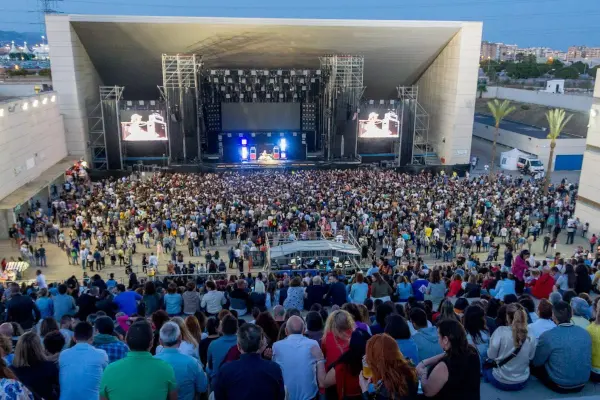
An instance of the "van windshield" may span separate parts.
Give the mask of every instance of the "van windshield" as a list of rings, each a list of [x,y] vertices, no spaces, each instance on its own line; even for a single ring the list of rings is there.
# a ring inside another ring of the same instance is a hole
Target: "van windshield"
[[[540,161],[536,160],[531,160],[530,162],[531,166],[537,167],[538,166],[543,166],[543,165]]]

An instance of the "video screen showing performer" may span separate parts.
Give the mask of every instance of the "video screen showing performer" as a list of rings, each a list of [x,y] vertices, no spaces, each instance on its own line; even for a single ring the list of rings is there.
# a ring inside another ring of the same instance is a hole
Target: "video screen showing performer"
[[[166,123],[164,117],[160,111],[142,110],[136,110],[134,111],[121,111],[121,117],[122,137],[124,141],[155,141],[168,140]]]
[[[379,113],[375,112],[370,112],[367,120],[359,120],[359,137],[366,138],[394,138],[399,136],[399,121],[396,112],[392,110],[388,110],[384,115],[383,119],[379,119]]]

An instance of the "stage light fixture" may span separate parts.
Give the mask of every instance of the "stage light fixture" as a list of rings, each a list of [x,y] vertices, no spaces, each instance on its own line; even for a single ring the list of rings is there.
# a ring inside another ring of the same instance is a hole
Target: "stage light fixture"
[[[38,107],[39,103],[40,102],[36,99],[37,100],[34,100],[32,105],[34,106],[32,107]]]
[[[145,100],[139,100],[139,105],[143,106],[145,104],[144,101]]]
[[[225,70],[225,76],[229,76],[230,74],[230,70]]]
[[[0,109],[0,117],[4,117],[4,109]]]
[[[244,147],[245,146],[247,145],[247,140],[246,138],[242,138],[241,143]]]
[[[287,143],[285,138],[283,138],[280,140],[280,144],[279,146],[282,152],[285,152],[287,148]]]
[[[282,70],[278,70],[277,73],[277,75],[281,76],[282,74]]]
[[[212,75],[216,75],[216,71],[215,70],[211,70],[210,73]]]
[[[27,109],[28,111],[28,106],[29,106],[28,102],[26,102],[22,104],[22,109],[26,111]]]
[[[265,76],[268,76],[269,75],[269,71],[268,70],[264,70],[263,72]]]
[[[47,96],[46,98],[45,96],[42,101],[42,104],[45,105],[47,104],[48,100]]]
[[[321,70],[317,70],[316,73],[316,75],[321,75]]]
[[[243,75],[244,73],[244,71],[242,70],[238,70],[238,75]]]
[[[384,105],[385,104],[385,100],[380,100],[380,105]]]
[[[251,73],[252,76],[256,76],[257,75],[257,71],[256,70],[252,70]]]
[[[287,157],[286,152],[282,150],[280,153],[281,160],[282,159],[286,159]]]
[[[150,100],[150,104],[151,106],[155,106],[156,105],[156,101],[154,100]]]
[[[243,160],[247,160],[248,158],[248,148],[246,147],[242,147],[241,154],[242,154],[242,158]]]

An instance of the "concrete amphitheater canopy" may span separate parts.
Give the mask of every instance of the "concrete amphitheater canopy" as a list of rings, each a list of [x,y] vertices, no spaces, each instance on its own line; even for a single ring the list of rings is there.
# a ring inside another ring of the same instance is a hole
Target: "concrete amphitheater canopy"
[[[77,15],[48,15],[46,20],[55,89],[70,92],[74,90],[80,93],[78,98],[63,100],[94,103],[88,92],[98,85],[124,85],[128,98],[144,98],[148,91],[156,97],[156,85],[162,84],[161,57],[163,53],[193,53],[201,55],[207,68],[319,68],[319,56],[330,54],[351,54],[365,56],[364,72],[365,98],[384,99],[396,98],[395,86],[419,84],[421,102],[432,113],[463,96],[474,96],[475,91],[482,26],[481,22],[433,21],[278,19]],[[457,124],[447,118],[455,112],[445,110],[446,121],[441,121],[449,127]],[[447,141],[452,135],[439,134],[439,142],[445,137]],[[474,103],[469,105],[471,124]],[[80,138],[67,138],[74,142]],[[433,129],[437,123],[432,120]]]

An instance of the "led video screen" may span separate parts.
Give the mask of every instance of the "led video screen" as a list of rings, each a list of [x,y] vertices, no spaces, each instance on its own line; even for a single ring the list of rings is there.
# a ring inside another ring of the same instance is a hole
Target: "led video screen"
[[[221,107],[222,113],[222,131],[264,131],[273,130],[277,131],[296,130],[300,130],[300,103],[235,103],[222,103]]]
[[[380,118],[380,114],[377,112],[370,112],[368,115],[368,119],[364,120],[359,120],[359,131],[358,136],[362,138],[395,138],[399,136],[399,122],[397,114],[394,110],[388,110],[383,113],[383,118]]]
[[[168,140],[167,133],[167,124],[165,120],[164,112],[159,110],[123,110],[120,112],[122,135],[122,141],[164,141]]]

